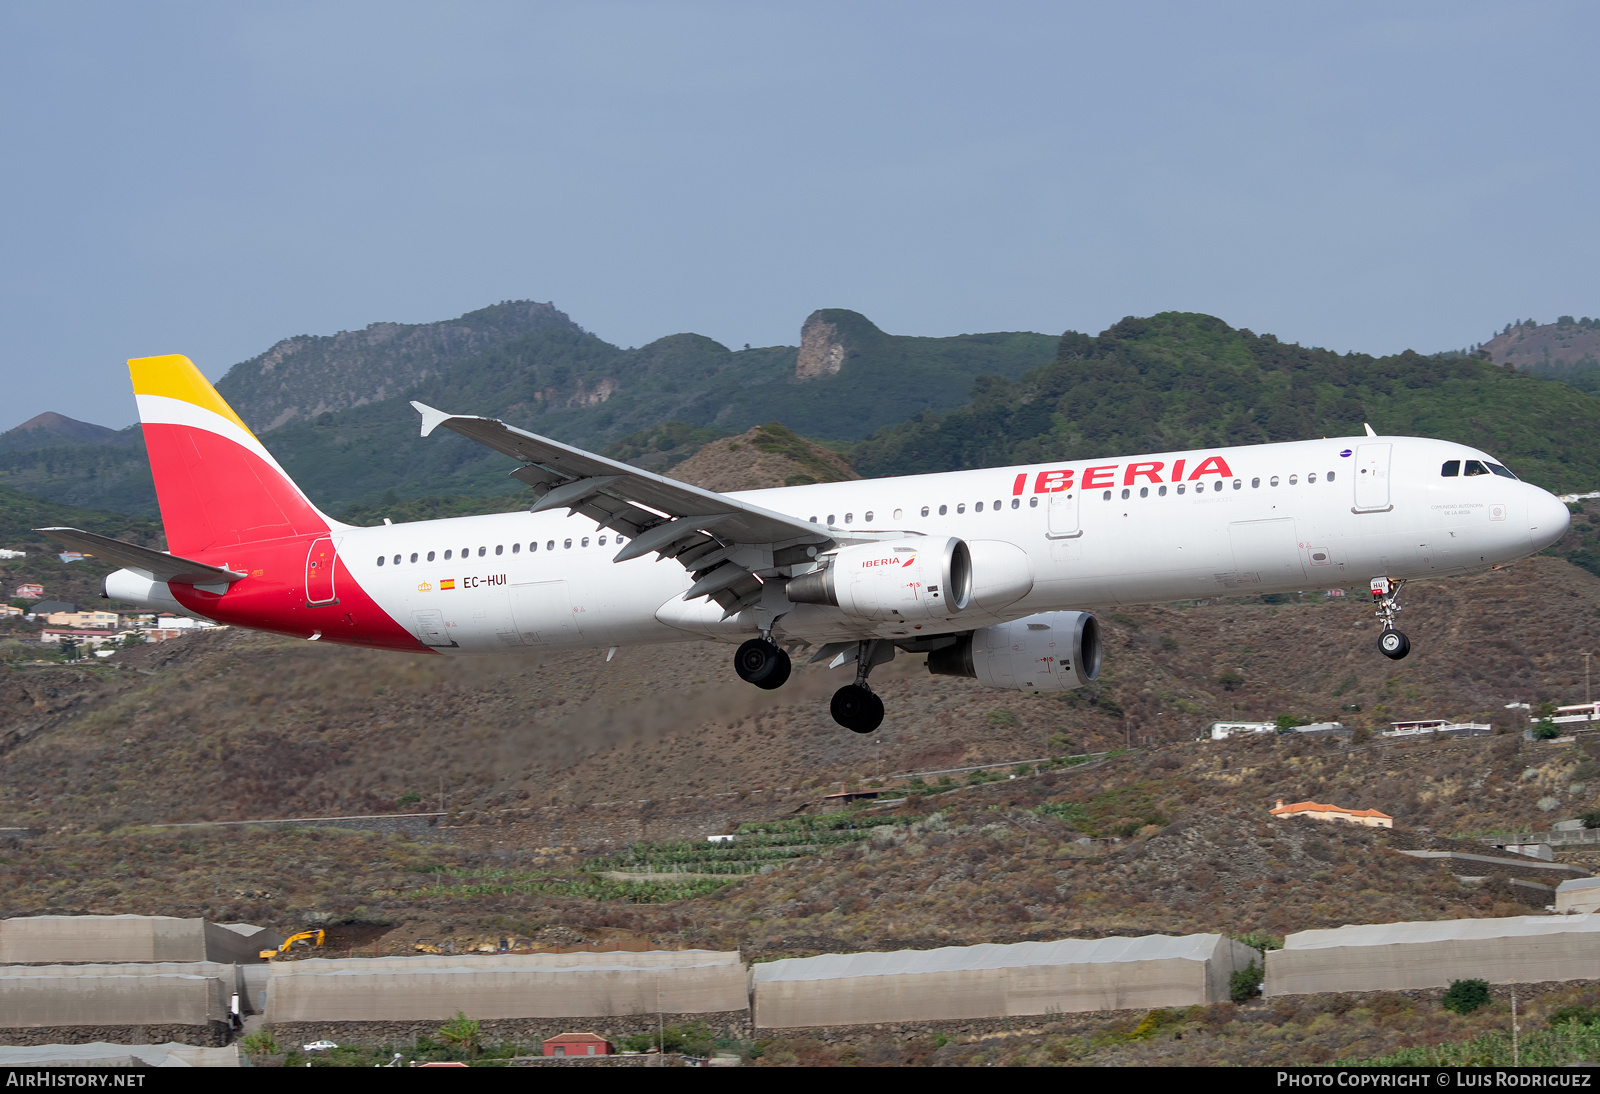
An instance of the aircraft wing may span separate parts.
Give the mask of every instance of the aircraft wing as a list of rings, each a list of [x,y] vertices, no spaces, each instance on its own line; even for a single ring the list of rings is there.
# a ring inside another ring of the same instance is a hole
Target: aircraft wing
[[[125,567],[150,573],[156,580],[194,585],[227,584],[241,580],[249,575],[175,556],[123,541],[73,528],[52,527],[33,529],[80,551]]]
[[[442,426],[522,462],[523,466],[510,473],[533,487],[538,496],[533,513],[564,508],[614,530],[628,539],[613,559],[620,562],[654,553],[663,558],[675,558],[697,578],[684,599],[711,595],[731,616],[760,600],[763,577],[778,575],[785,567],[799,565],[836,544],[827,528],[649,472],[481,416],[453,415],[414,401],[410,404],[421,414],[424,438]]]

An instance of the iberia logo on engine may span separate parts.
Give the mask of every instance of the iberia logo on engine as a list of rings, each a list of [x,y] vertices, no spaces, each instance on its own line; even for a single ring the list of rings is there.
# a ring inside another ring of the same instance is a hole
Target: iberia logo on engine
[[[900,558],[892,557],[863,560],[861,564],[861,568],[871,568],[889,566],[895,566],[908,567],[916,561],[916,556],[913,554],[902,562]]]

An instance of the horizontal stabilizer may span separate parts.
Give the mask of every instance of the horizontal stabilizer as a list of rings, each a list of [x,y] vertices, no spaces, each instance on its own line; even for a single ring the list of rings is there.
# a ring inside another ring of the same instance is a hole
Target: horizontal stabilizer
[[[149,572],[155,580],[192,585],[204,585],[237,582],[248,575],[194,561],[74,528],[52,527],[34,530],[90,555],[130,569]]]

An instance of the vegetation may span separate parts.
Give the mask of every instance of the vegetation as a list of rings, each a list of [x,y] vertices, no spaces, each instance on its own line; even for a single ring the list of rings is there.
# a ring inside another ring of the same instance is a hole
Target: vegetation
[[[1458,1014],[1468,1014],[1490,1002],[1489,987],[1487,981],[1480,979],[1453,980],[1441,999],[1441,1005]]]
[[[447,1022],[436,1032],[435,1037],[438,1041],[470,1057],[476,1057],[481,1049],[480,1024],[477,1020],[468,1018],[463,1011],[458,1010],[453,1018]]]
[[[1237,1004],[1248,1002],[1260,993],[1264,979],[1264,970],[1261,964],[1253,959],[1245,969],[1236,969],[1230,976],[1230,999]]]
[[[660,1030],[642,1034],[629,1035],[621,1039],[618,1047],[625,1051],[644,1052],[654,1049],[661,1052],[678,1053],[701,1057],[710,1056],[715,1046],[715,1038],[713,1032],[705,1022],[697,1020],[685,1023],[669,1025]]]
[[[1524,478],[1560,492],[1590,489],[1600,481],[1600,438],[1585,426],[1600,414],[1600,400],[1471,357],[1426,357],[1409,351],[1384,358],[1302,347],[1228,326],[1210,315],[1170,312],[1146,318],[1127,318],[1096,337],[1070,332],[1063,336],[1054,362],[1015,383],[987,376],[975,383],[969,405],[944,414],[925,413],[901,425],[887,427],[856,447],[852,459],[867,477],[1159,451],[1361,434],[1364,421],[1385,434],[1434,436],[1474,445],[1504,459]]]

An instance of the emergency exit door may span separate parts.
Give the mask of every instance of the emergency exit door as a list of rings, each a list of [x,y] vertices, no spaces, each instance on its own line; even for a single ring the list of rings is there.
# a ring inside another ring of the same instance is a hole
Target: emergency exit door
[[[1356,512],[1383,512],[1392,508],[1390,485],[1390,469],[1392,446],[1389,442],[1357,445],[1354,481],[1355,502],[1353,507]]]
[[[335,580],[336,549],[331,537],[322,537],[313,542],[308,553],[305,577],[305,598],[308,605],[320,606],[337,603]]]

